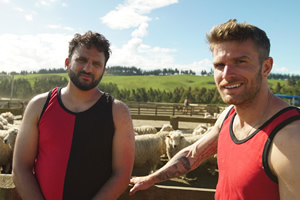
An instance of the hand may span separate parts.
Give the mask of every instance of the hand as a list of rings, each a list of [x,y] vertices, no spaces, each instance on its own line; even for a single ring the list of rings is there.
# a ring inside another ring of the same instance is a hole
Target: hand
[[[133,188],[132,187],[129,193],[129,196],[132,196],[135,192],[139,190],[143,190],[147,189],[153,185],[150,180],[148,176],[143,176],[145,177],[137,177],[130,179],[130,184],[133,184],[134,185]]]

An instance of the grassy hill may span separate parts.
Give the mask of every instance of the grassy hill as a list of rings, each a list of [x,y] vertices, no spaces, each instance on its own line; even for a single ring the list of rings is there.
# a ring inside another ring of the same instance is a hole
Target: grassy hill
[[[146,90],[150,88],[164,90],[169,91],[173,91],[174,88],[178,87],[182,87],[186,88],[191,87],[193,88],[198,87],[215,88],[214,78],[211,76],[182,75],[155,76],[114,76],[109,74],[105,74],[101,82],[104,83],[109,83],[109,82],[117,84],[119,89],[124,89],[124,88],[128,89],[145,88]],[[60,73],[56,74],[39,74],[17,75],[16,74],[15,79],[22,78],[27,79],[32,85],[36,79],[53,77],[58,76],[66,77],[68,79],[67,73]],[[287,84],[287,81],[277,80],[268,80],[271,87],[275,87],[278,81],[282,86]]]

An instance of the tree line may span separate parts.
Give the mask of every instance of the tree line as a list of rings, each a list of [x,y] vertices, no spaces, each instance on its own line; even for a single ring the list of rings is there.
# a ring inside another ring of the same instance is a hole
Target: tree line
[[[144,75],[172,75],[179,74],[196,75],[195,71],[189,70],[178,70],[177,68],[173,69],[171,68],[167,68],[152,70],[143,70],[140,68],[135,67],[115,66],[107,66],[106,73],[108,73],[114,75],[123,76]],[[9,73],[15,75],[38,74],[45,74],[62,73],[66,73],[66,70],[63,68],[58,69],[52,68],[54,69],[41,69],[37,71],[21,71],[20,73],[14,72]],[[202,70],[204,71],[201,71],[201,75],[208,75],[212,72],[206,72],[206,70]],[[7,75],[9,74],[3,70],[0,74]]]
[[[177,68],[173,69],[171,68],[167,68],[152,70],[142,70],[141,68],[133,67],[135,66],[130,67],[122,66],[107,66],[106,73],[112,74],[113,75],[124,76],[145,75],[176,75],[183,74],[196,75],[195,71],[189,70],[178,70]],[[11,74],[16,75],[37,74],[45,74],[62,73],[66,73],[66,70],[63,68],[55,68],[51,69],[41,69],[37,71],[22,71],[19,73],[15,72],[11,72],[9,73],[4,71],[0,72],[0,74],[6,75]],[[300,79],[300,75],[286,74],[275,73],[271,73],[268,75],[268,79],[277,80],[287,80],[293,82],[299,81]],[[211,71],[201,70],[200,75],[205,76],[213,76],[213,69],[209,70]]]
[[[210,89],[203,87],[191,87],[185,88],[181,87],[177,87],[172,91],[150,88],[150,89],[141,88],[131,89],[119,89],[118,85],[114,83],[100,83],[97,87],[101,90],[109,93],[116,98],[125,102],[159,102],[178,103],[182,103],[187,96],[192,103],[205,104],[222,104],[223,102],[216,88]],[[49,91],[55,87],[62,87],[66,86],[68,82],[67,78],[59,76],[50,76],[48,77],[36,78],[32,87],[28,79],[21,78],[14,80],[13,86],[13,98],[19,98],[24,100],[28,100],[37,94]],[[272,92],[276,94],[283,94],[296,96],[300,96],[300,80],[295,80],[293,81],[288,81],[286,85],[282,86],[279,82],[275,85],[270,86]],[[1,93],[0,97],[10,97],[11,93],[11,78],[0,78],[0,89]]]

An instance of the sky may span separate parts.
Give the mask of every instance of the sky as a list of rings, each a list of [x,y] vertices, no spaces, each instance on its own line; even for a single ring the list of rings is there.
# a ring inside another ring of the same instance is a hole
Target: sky
[[[271,42],[271,50],[270,55],[274,60],[272,73],[292,74],[300,75],[300,67],[297,59],[300,55],[300,0],[288,0],[284,1],[278,0],[216,0],[210,1],[204,0],[95,0],[78,1],[80,0],[0,0],[0,72],[7,72],[36,71],[43,69],[63,68],[65,59],[68,55],[68,43],[76,33],[84,34],[88,30],[101,33],[110,41],[112,53],[106,66],[117,66],[136,67],[145,70],[151,70],[169,68],[183,70],[192,70],[198,74],[203,70],[209,71],[213,68],[212,61],[212,56],[206,40],[206,35],[213,26],[224,23],[230,19],[236,19],[241,23],[245,22],[257,26],[266,32]]]

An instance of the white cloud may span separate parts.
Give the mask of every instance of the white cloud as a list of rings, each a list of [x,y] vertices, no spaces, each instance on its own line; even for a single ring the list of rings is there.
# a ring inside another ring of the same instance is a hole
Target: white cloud
[[[74,31],[74,28],[66,26],[62,28],[65,30],[70,31]]]
[[[121,4],[117,6],[115,10],[109,12],[108,14],[101,18],[102,23],[103,23],[109,26],[110,28],[115,29],[125,29],[133,27],[137,27],[152,20],[150,18],[144,15],[149,13],[154,9],[155,9],[163,7],[176,3],[178,3],[178,0],[128,0],[124,3],[126,4]]]
[[[143,23],[137,28],[139,29],[134,30],[131,35],[133,37],[144,37],[147,33],[148,24],[147,23]]]
[[[62,26],[58,25],[53,25],[55,24],[51,25],[52,24],[45,26],[50,29],[58,29]]]
[[[70,27],[67,26],[63,27],[60,25],[52,24],[50,24],[46,26],[46,28],[51,29],[57,29],[70,31],[74,31],[74,28]]]
[[[33,14],[27,14],[26,16],[25,14],[25,19],[28,21],[32,21],[33,19]]]
[[[120,48],[112,45],[112,56],[108,62],[108,66],[134,66],[146,70],[150,70],[166,68],[176,68],[180,70],[189,70],[191,69],[198,74],[203,70],[209,71],[212,66],[212,62],[210,60],[206,59],[200,61],[196,61],[191,64],[179,65],[175,63],[175,56],[172,54],[178,50],[169,48],[157,47],[153,47],[147,44],[143,44],[143,40],[141,38],[147,35],[148,22],[153,19],[145,15],[149,14],[154,9],[164,7],[178,2],[178,0],[127,0],[124,4],[120,4],[113,10],[100,19],[102,22],[112,29],[120,29],[137,28],[131,33],[132,39]],[[154,20],[160,20],[157,16]]]
[[[40,0],[38,1],[37,1],[35,5],[38,7],[41,6],[52,6],[50,5],[54,3],[58,0]]]
[[[289,72],[287,68],[283,66],[284,67],[278,67],[274,62],[273,66],[273,70],[270,72],[275,73],[288,73]]]
[[[151,20],[149,17],[145,16],[142,15],[138,13],[131,7],[120,6],[117,10],[110,11],[107,15],[101,18],[102,22],[107,25],[112,29],[127,29],[133,27],[137,27],[141,24]]]
[[[3,3],[10,3],[10,0],[2,0]]]
[[[129,42],[120,48],[116,47],[117,46],[112,45],[112,54],[110,59],[107,64],[109,66],[129,66],[127,67],[134,66],[140,68],[144,70],[150,70],[167,68],[171,68],[175,69],[176,68],[180,70],[191,70],[195,71],[198,75],[203,70],[210,71],[213,62],[208,59],[193,62],[192,64],[188,64],[180,65],[176,64],[174,55],[172,55],[172,52],[176,52],[176,49],[172,49],[156,47],[151,47],[150,45],[146,45],[142,43],[142,39],[138,38],[132,38]]]
[[[0,36],[0,56],[0,71],[4,71],[9,72],[14,71],[19,72],[23,70],[30,71],[38,71],[39,69],[60,68],[64,67],[64,61],[67,56],[68,52],[68,43],[73,36],[62,35],[58,34],[49,34],[27,35],[19,35],[5,34]]]
[[[68,4],[66,3],[61,3],[61,6],[64,7],[68,7]]]

